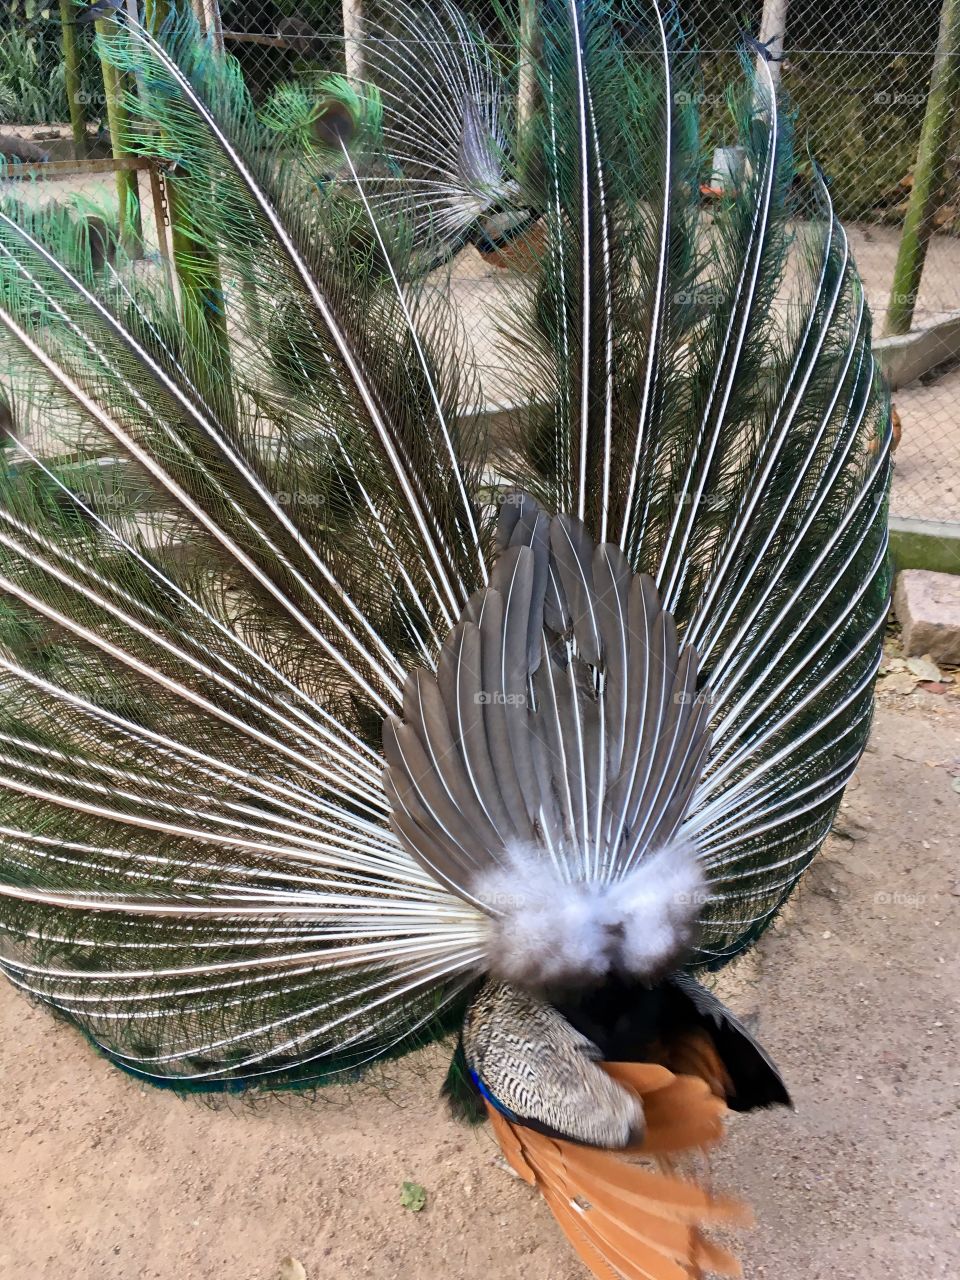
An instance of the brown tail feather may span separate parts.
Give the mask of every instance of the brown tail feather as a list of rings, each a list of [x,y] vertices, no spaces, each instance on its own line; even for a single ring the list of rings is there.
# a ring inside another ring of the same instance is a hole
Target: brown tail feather
[[[519,1177],[530,1185],[537,1185],[536,1174],[524,1157],[523,1150],[516,1128],[488,1103],[487,1110],[496,1136],[509,1166]]]
[[[716,1196],[690,1180],[637,1165],[627,1157],[676,1155],[710,1146],[721,1137],[725,1106],[702,1078],[675,1075],[659,1064],[603,1064],[612,1077],[641,1096],[648,1126],[643,1141],[621,1152],[589,1147],[550,1137],[511,1122],[487,1105],[495,1131],[509,1165],[529,1184],[538,1186],[560,1226],[587,1267],[600,1280],[699,1280],[707,1271],[728,1276],[741,1276],[738,1259],[703,1236],[703,1225],[750,1222],[750,1213],[740,1202]]]
[[[650,1093],[644,1091],[632,1064],[605,1064],[607,1072],[620,1083],[637,1092],[643,1100],[645,1119],[645,1131],[643,1141],[628,1149],[631,1154],[665,1155],[712,1146],[723,1137],[723,1121],[727,1110],[726,1105],[705,1080],[695,1076],[679,1075],[671,1076],[669,1084]]]
[[[704,1030],[692,1029],[683,1034],[672,1037],[668,1045],[664,1046],[662,1055],[656,1055],[656,1060],[664,1065],[674,1074],[700,1077],[707,1082],[712,1090],[718,1097],[729,1098],[734,1090],[732,1080],[711,1036]]]

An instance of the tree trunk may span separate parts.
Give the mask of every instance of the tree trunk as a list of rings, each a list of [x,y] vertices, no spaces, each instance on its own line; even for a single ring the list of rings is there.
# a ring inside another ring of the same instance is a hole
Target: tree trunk
[[[914,171],[914,180],[900,244],[887,316],[886,332],[889,336],[907,334],[912,326],[928,245],[934,230],[934,220],[944,182],[960,87],[960,0],[944,0],[938,38],[925,114]]]
[[[68,0],[60,0],[59,5],[61,25],[65,83],[74,149],[74,157],[78,162],[86,159],[88,154],[87,115],[82,97],[80,69],[80,55],[77,39],[76,18],[77,8]]]
[[[127,155],[128,112],[124,99],[124,78],[105,55],[100,58],[106,104],[106,112],[113,158],[118,160]],[[115,175],[119,207],[120,244],[128,255],[135,256],[142,251],[142,231],[137,174],[132,170],[118,170]],[[112,22],[98,20],[95,24],[98,39],[106,45],[116,37]]]

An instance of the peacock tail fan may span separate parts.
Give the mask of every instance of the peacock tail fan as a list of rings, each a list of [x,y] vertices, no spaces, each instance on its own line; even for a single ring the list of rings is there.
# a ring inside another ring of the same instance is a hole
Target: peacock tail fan
[[[622,582],[642,574],[647,613],[691,682],[669,689],[693,706],[703,753],[678,832],[703,872],[694,967],[719,967],[761,934],[820,847],[866,739],[887,599],[888,403],[870,350],[870,314],[827,184],[812,167],[798,203],[791,120],[763,65],[730,91],[730,120],[742,162],[737,187],[708,202],[694,58],[671,11],[626,0],[545,0],[530,116],[512,111],[516,76],[447,0],[423,7],[392,0],[388,24],[367,34],[368,83],[334,81],[254,107],[234,60],[201,39],[189,13],[154,31],[122,17],[103,48],[130,84],[131,146],[164,166],[177,217],[179,279],[128,257],[119,239],[94,254],[88,225],[24,183],[0,204],[0,328],[12,447],[0,459],[0,963],[13,984],[67,1016],[119,1064],[150,1080],[197,1088],[324,1079],[447,1034],[488,965],[495,910],[428,867],[391,819],[397,788],[384,780],[381,722],[410,715],[409,672],[434,673],[445,640],[491,587],[501,495],[520,489],[573,530],[562,589],[573,622],[550,634],[596,697],[611,696],[612,631],[589,646],[577,621],[600,588],[568,572],[596,549]],[[449,264],[463,244],[489,237],[496,219],[530,247],[529,272],[504,284],[502,339],[524,372],[514,440],[488,442],[480,425],[480,372]],[[684,720],[665,694],[647,713],[647,738],[658,744]]]

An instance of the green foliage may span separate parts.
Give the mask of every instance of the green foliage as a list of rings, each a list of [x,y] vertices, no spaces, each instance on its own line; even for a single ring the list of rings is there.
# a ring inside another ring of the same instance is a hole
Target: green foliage
[[[37,124],[63,122],[69,119],[64,67],[59,45],[59,24],[52,21],[29,31],[15,26],[0,31],[0,123]],[[104,95],[90,36],[83,33],[79,37],[83,56],[81,65],[82,91],[90,117],[104,116]]]
[[[901,218],[901,211],[890,208],[904,193],[898,184],[912,172],[925,109],[929,62],[924,58],[816,52],[793,57],[786,82],[801,123],[804,142],[826,171],[839,216],[847,219],[880,220]]]

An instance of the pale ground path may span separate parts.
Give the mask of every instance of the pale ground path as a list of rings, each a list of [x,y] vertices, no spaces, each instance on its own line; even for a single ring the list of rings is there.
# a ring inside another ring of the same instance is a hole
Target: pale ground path
[[[584,1280],[542,1202],[498,1167],[489,1133],[458,1128],[435,1101],[446,1059],[437,1051],[392,1071],[393,1086],[324,1094],[321,1101],[271,1099],[254,1109],[237,1104],[217,1111],[142,1086],[102,1062],[78,1036],[0,986],[0,1276],[48,1280],[275,1280],[284,1255],[300,1257],[309,1280],[434,1280]],[[841,831],[807,881],[790,917],[762,946],[758,959],[726,984],[742,1013],[759,1012],[759,1032],[786,1072],[799,1110],[739,1119],[716,1166],[716,1183],[753,1201],[760,1224],[744,1241],[745,1274],[757,1280],[953,1280],[960,1271],[960,1076],[957,1065],[958,926],[960,882],[956,856],[959,797],[951,785],[960,767],[960,698],[919,693],[882,697],[872,742],[842,812]],[[418,1216],[400,1207],[400,1185],[413,1178],[428,1188],[428,1208]]]
[[[894,515],[960,521],[960,368],[954,368],[927,385],[915,383],[898,391],[894,398],[903,422],[903,440],[896,456],[891,507]],[[492,310],[498,305],[509,312],[511,297],[516,297],[517,279],[485,263],[472,248],[459,255],[453,270],[456,299],[482,372],[483,399],[488,403],[503,403],[522,398],[525,360],[512,355],[500,336],[498,321]],[[852,249],[862,276],[877,335],[882,333],[899,240],[897,227],[854,225],[848,227]],[[931,242],[915,323],[924,326],[960,310],[960,238],[939,235]],[[107,210],[115,203],[113,177],[107,176],[62,179],[36,184],[0,183],[0,194],[9,189],[32,201],[56,199],[66,202],[79,195]],[[156,233],[146,179],[140,178],[146,241],[150,252],[156,257]]]
[[[893,397],[901,418],[903,433],[895,458],[891,503],[893,514],[942,521],[960,521],[960,366],[947,368],[926,384],[918,381],[899,389]],[[490,303],[511,288],[511,278],[487,265],[470,250],[459,258],[455,275],[457,294],[480,366],[490,370],[482,380],[487,401],[500,402],[518,399],[517,386],[524,383],[524,362],[508,359]],[[882,335],[899,240],[897,227],[851,225],[848,229],[852,250],[863,280],[868,303],[872,311],[875,337]],[[931,244],[914,323],[922,328],[960,310],[960,238],[936,236]]]

